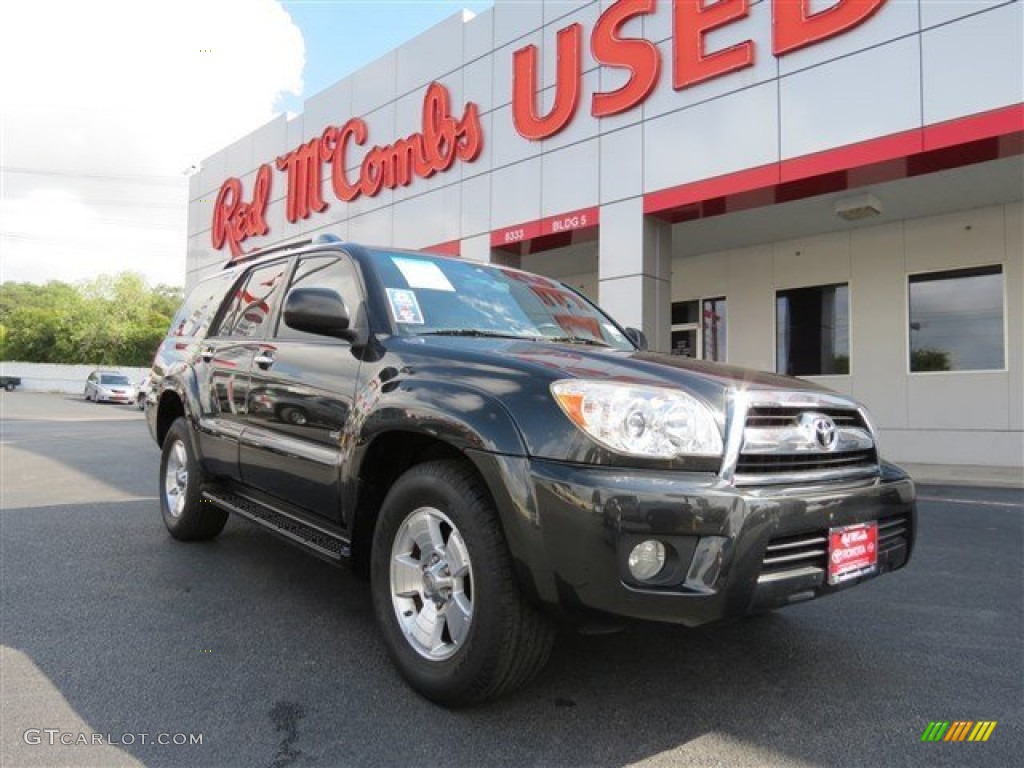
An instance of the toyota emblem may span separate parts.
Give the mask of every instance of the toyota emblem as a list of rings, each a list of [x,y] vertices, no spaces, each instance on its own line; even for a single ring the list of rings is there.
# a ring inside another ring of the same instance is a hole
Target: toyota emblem
[[[806,412],[801,415],[799,422],[801,428],[808,441],[825,451],[830,451],[834,449],[838,440],[838,434],[835,422],[828,416],[819,412]]]
[[[826,416],[820,416],[815,418],[812,425],[813,427],[815,440],[824,450],[830,450],[835,446],[837,438],[836,426],[833,420]]]

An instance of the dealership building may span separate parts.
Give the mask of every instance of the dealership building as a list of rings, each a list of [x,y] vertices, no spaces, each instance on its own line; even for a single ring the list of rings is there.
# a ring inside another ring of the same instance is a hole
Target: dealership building
[[[1024,465],[1024,3],[1020,0],[636,0],[579,2],[501,0],[479,16],[461,12],[304,102],[303,114],[279,117],[206,160],[190,182],[188,286],[238,254],[326,232],[361,243],[438,251],[468,259],[516,266],[559,279],[589,296],[623,324],[641,328],[656,350],[798,375],[866,402],[880,427],[884,453],[900,461],[1018,467]]]

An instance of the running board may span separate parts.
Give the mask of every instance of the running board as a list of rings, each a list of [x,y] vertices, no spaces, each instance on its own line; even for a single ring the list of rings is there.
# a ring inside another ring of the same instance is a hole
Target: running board
[[[349,558],[351,553],[349,540],[320,526],[248,497],[220,488],[202,490],[203,498],[230,512],[240,515],[264,527],[326,559],[336,563]]]

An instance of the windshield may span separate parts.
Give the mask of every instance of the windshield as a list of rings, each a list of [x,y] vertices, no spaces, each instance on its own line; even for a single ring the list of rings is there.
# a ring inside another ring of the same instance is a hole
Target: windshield
[[[612,321],[579,295],[557,282],[544,277],[497,266],[424,254],[372,251],[371,255],[385,288],[386,299],[392,319],[402,335],[435,335],[496,336],[581,343],[627,350],[635,348]]]
[[[100,376],[101,384],[108,385],[130,385],[130,381],[125,375],[108,374],[104,374]]]

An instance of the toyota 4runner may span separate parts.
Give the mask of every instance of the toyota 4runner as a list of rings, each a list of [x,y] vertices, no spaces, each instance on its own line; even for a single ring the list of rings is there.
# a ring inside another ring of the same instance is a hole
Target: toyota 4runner
[[[802,380],[645,351],[642,333],[621,327],[586,298],[554,280],[517,270],[425,253],[366,247],[325,237],[251,257],[200,283],[185,300],[155,358],[146,409],[150,430],[161,448],[160,501],[165,526],[176,540],[216,537],[232,511],[333,562],[347,562],[369,579],[376,617],[393,660],[414,690],[443,705],[471,705],[513,689],[539,672],[549,655],[555,621],[605,624],[635,618],[693,625],[768,610],[837,592],[907,564],[916,526],[915,487],[906,474],[878,456],[877,432],[863,406]]]

